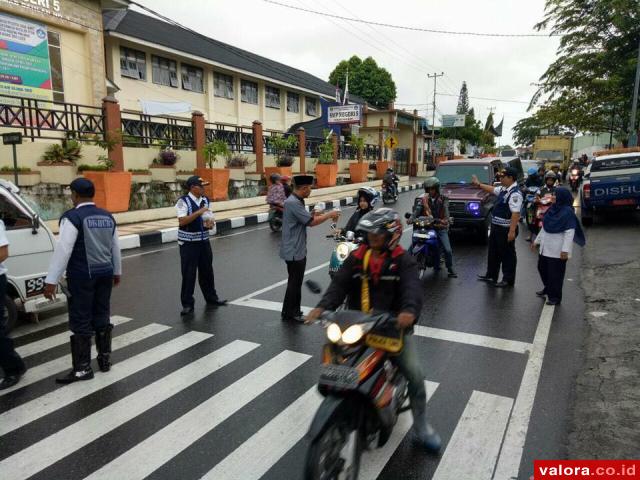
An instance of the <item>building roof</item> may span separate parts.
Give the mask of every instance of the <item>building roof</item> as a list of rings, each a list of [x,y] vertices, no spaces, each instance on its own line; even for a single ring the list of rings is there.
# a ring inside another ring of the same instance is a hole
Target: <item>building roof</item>
[[[236,69],[242,70],[280,82],[292,85],[330,97],[335,97],[335,86],[306,72],[224,43],[197,33],[132,10],[112,10],[103,12],[104,29],[107,34],[111,32],[144,41],[206,59]],[[350,94],[350,100],[356,103],[365,103],[360,99]]]

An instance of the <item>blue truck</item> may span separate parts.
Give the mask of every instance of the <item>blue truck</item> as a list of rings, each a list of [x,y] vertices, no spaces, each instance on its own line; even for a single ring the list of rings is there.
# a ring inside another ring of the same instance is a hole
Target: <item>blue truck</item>
[[[634,211],[640,209],[640,152],[607,155],[595,158],[586,170],[580,192],[581,217],[583,225],[588,226],[592,224],[595,213],[616,210]]]

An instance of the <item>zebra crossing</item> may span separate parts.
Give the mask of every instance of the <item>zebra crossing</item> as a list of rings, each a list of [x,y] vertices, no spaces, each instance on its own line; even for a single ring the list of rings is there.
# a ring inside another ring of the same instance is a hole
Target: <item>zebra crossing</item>
[[[316,368],[310,355],[286,349],[274,352],[259,343],[237,339],[222,344],[214,335],[194,330],[186,331],[157,323],[139,324],[130,318],[114,317],[113,349],[117,360],[110,373],[96,373],[94,380],[63,386],[56,386],[51,377],[69,367],[70,359],[67,355],[32,366],[20,384],[0,395],[0,445],[0,475],[1,479],[54,478],[43,474],[61,462],[73,462],[87,445],[123,432],[127,425],[155,412],[193,387],[205,383],[211,388],[220,373],[229,376],[229,383],[178,414],[163,417],[154,422],[160,425],[141,440],[123,450],[112,453],[110,448],[103,449],[104,458],[93,458],[93,464],[78,472],[69,472],[69,479],[141,479],[149,477],[190,449],[198,450],[201,440],[234,416],[242,416],[244,408],[304,369],[312,371]],[[208,480],[245,480],[269,478],[269,471],[301,442],[322,399],[313,384],[305,385],[301,394],[292,394],[271,419],[267,418],[225,456],[193,477],[185,472],[181,478],[200,478]],[[513,399],[484,392],[473,391],[440,460],[433,479],[491,479],[513,404]],[[411,415],[403,413],[384,448],[363,454],[360,478],[370,480],[378,477],[410,431]],[[69,335],[64,332],[21,345],[34,358],[62,345]],[[110,388],[126,382],[135,375],[144,377],[142,383],[132,390],[123,389],[118,399]],[[180,359],[183,365],[159,377],[153,374],[161,363],[171,359]],[[126,358],[118,358],[117,352],[145,340],[151,346]],[[238,363],[256,353],[261,353],[258,366],[245,374]],[[47,393],[21,401],[21,395],[36,385],[49,387]],[[440,383],[425,381],[429,402],[440,387]],[[108,401],[95,405],[90,398],[111,391]],[[36,423],[48,426],[27,437],[29,427]],[[301,472],[298,464],[291,466],[291,479],[300,478]],[[17,332],[18,337],[33,334],[36,330]],[[52,323],[40,329],[53,328],[60,323]],[[17,438],[20,449],[10,447]],[[218,442],[227,443],[230,439],[220,438]],[[204,463],[208,455],[199,455]],[[61,421],[62,411],[68,413]],[[125,324],[128,330],[120,333]]]

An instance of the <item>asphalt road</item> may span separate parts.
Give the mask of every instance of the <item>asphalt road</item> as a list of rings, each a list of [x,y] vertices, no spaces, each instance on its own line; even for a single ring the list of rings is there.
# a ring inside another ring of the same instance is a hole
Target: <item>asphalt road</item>
[[[306,444],[303,436],[320,398],[314,391],[324,333],[319,326],[282,324],[278,310],[285,291],[286,267],[277,255],[280,236],[259,225],[213,239],[215,273],[219,294],[234,304],[208,312],[198,291],[195,315],[186,321],[179,316],[179,260],[176,246],[125,252],[123,283],[113,294],[113,313],[119,323],[114,330],[114,366],[110,374],[97,373],[94,380],[57,389],[51,376],[67,367],[66,329],[59,318],[48,319],[40,330],[18,330],[15,334],[30,370],[22,387],[0,395],[0,478],[75,479],[85,478],[152,479],[300,479]],[[514,290],[497,290],[475,280],[485,269],[486,249],[464,233],[452,235],[458,279],[428,274],[424,282],[425,305],[417,329],[417,346],[428,384],[430,420],[444,438],[445,450],[440,459],[423,453],[412,442],[409,413],[402,416],[388,447],[365,454],[361,479],[529,479],[534,459],[565,457],[571,391],[580,360],[583,331],[583,298],[579,283],[580,251],[576,252],[568,268],[564,303],[554,309],[533,294],[540,288],[536,260],[522,234],[518,239],[518,273]],[[333,244],[326,224],[309,231],[308,277],[328,286],[327,265]],[[417,192],[404,193],[395,208],[402,214],[409,208]],[[302,305],[313,307],[318,298],[305,290]]]

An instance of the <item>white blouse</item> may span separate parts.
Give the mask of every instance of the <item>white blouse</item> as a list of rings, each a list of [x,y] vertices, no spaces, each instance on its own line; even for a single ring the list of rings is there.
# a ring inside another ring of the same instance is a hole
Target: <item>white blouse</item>
[[[560,233],[549,233],[545,231],[543,227],[536,238],[534,243],[540,246],[540,254],[547,257],[554,258],[560,258],[561,252],[566,252],[571,257],[572,248],[575,231],[575,229],[569,229]]]

